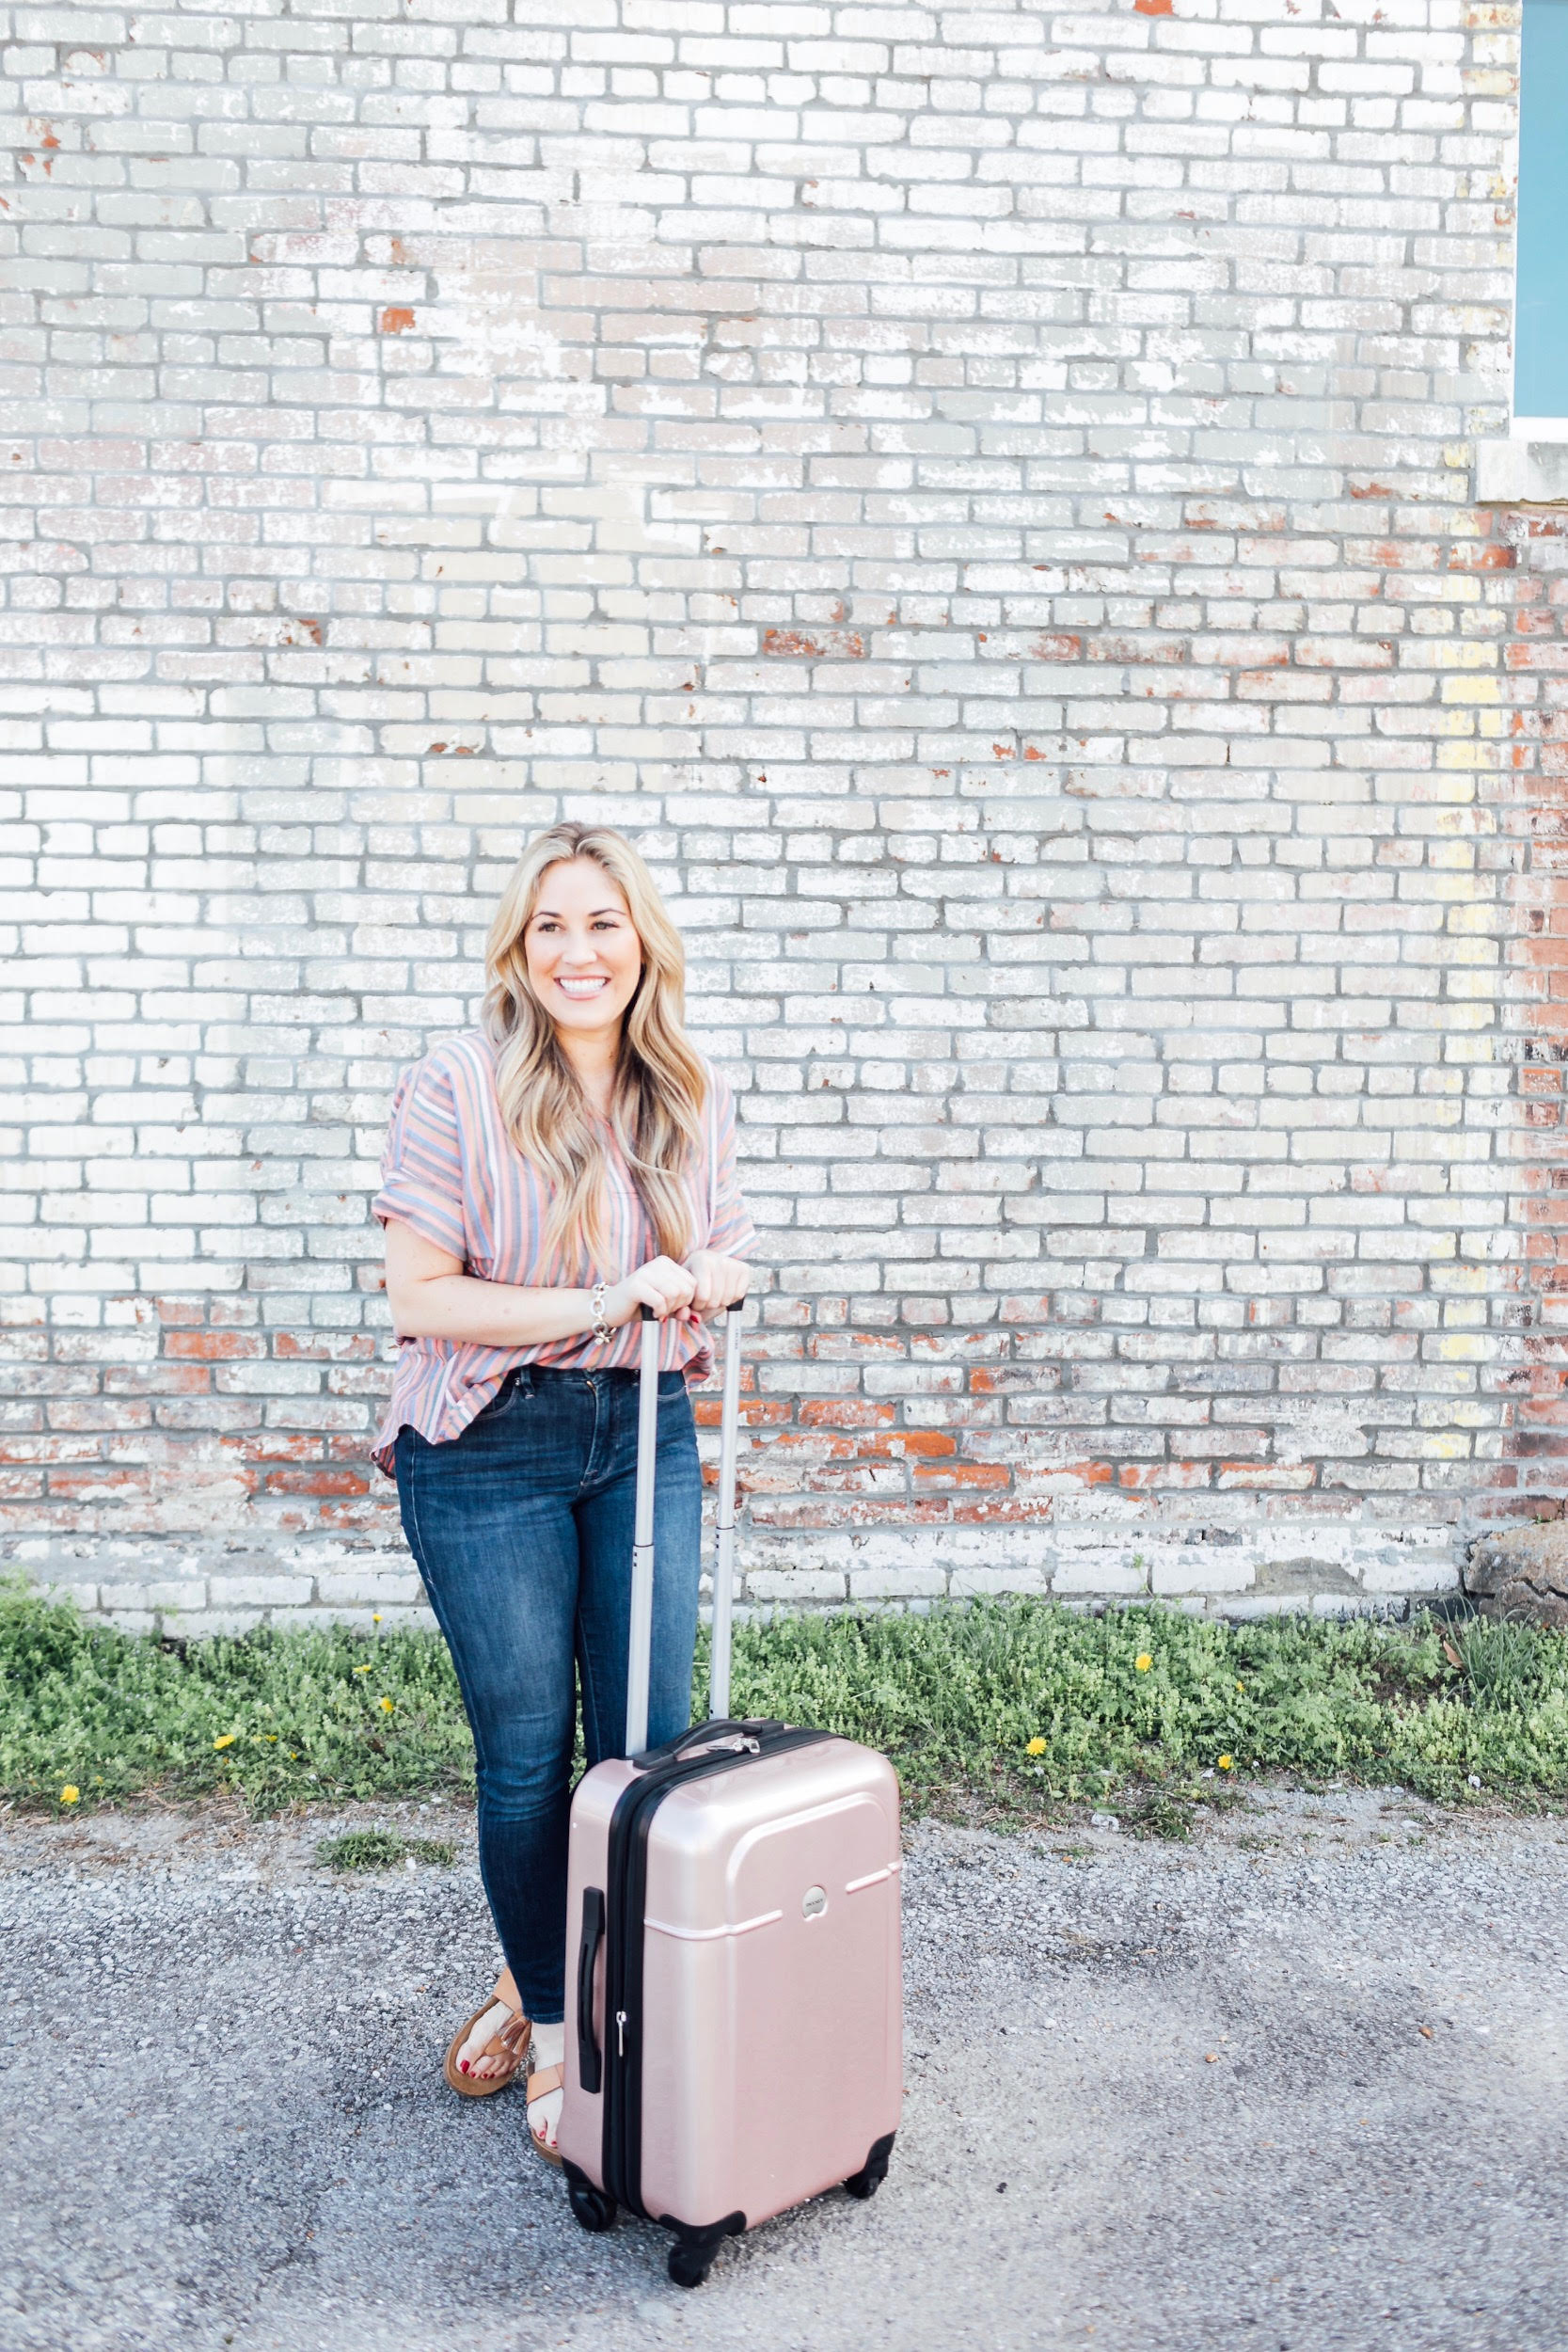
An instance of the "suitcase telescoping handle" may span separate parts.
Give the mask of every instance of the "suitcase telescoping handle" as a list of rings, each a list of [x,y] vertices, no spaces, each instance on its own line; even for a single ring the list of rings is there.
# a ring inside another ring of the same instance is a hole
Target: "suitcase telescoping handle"
[[[641,1306],[638,1444],[631,1586],[626,1753],[633,1756],[646,1749],[654,1580],[654,1512],[658,1391],[659,1327],[651,1307]],[[715,1568],[710,1718],[727,1717],[729,1700],[740,1358],[739,1333],[743,1298],[728,1306],[722,1387],[720,1482],[717,1511],[718,1556]]]
[[[626,1740],[626,1755],[637,1755],[646,1747],[654,1576],[655,1459],[657,1445],[659,1327],[651,1307],[641,1304],[639,1414],[630,1609]]]
[[[736,1511],[736,1474],[738,1439],[741,1314],[745,1298],[733,1302],[727,1311],[722,1384],[720,1472],[716,1512],[717,1551],[714,1580],[709,1720],[724,1721],[729,1715],[730,1698],[734,1556]]]

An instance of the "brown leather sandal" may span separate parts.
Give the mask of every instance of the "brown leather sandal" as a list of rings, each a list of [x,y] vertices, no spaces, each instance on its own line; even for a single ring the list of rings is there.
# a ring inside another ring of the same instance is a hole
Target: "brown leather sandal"
[[[526,2088],[526,2096],[529,2106],[563,2088],[565,2068],[563,2064],[555,2064],[530,2074]],[[547,2143],[530,2122],[530,2134],[536,2151],[547,2162],[559,2169],[562,2161],[558,2150]]]
[[[448,2086],[464,2097],[484,2097],[510,2087],[528,2054],[531,2032],[531,2022],[517,2011],[511,2011],[506,2022],[485,2044],[480,2056],[508,2060],[503,2072],[478,2078],[458,2070],[458,2054],[480,2021],[496,2006],[508,2007],[492,1995],[456,2032],[446,2053],[443,2071]]]

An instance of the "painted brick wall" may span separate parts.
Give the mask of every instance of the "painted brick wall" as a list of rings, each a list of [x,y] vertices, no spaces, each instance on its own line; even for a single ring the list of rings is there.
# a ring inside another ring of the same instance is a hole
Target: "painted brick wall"
[[[749,1187],[766,1238],[745,1557],[752,1601],[905,1600],[1000,1589],[1179,1596],[1225,1608],[1392,1599],[1449,1583],[1465,1528],[1561,1494],[1553,1166],[1562,1120],[1561,537],[1471,502],[1474,438],[1506,429],[1516,10],[1439,0],[1132,0],[1095,8],[798,5],[783,0],[384,0],[192,6],[0,8],[7,85],[3,846],[7,949],[5,1516],[12,1556],[128,1618],[417,1605],[390,1493],[364,1459],[390,1349],[368,1202],[396,1071],[472,1012],[488,903],[527,833],[562,814],[620,822],[651,854],[689,939],[695,1027],[739,1087]]]

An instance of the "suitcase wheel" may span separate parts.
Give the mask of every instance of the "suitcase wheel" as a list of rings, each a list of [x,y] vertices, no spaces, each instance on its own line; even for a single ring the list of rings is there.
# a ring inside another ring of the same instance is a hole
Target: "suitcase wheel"
[[[667,2256],[667,2269],[671,2281],[685,2288],[693,2288],[704,2283],[723,2239],[745,2233],[746,2216],[738,2210],[719,2223],[697,2229],[685,2227],[671,2217],[658,2217],[662,2226],[673,2227],[679,2233]]]
[[[615,2225],[618,2208],[614,2200],[583,2179],[570,2179],[567,2185],[569,2201],[574,2216],[584,2230],[595,2234],[606,2232]]]
[[[843,2185],[848,2195],[862,2201],[870,2199],[887,2174],[895,2135],[891,2134],[877,2141],[868,2153],[865,2165],[856,2173],[846,2180]]]
[[[684,2288],[694,2288],[705,2282],[711,2265],[713,2249],[705,2249],[678,2239],[670,2249],[667,2265],[668,2274],[673,2282]]]

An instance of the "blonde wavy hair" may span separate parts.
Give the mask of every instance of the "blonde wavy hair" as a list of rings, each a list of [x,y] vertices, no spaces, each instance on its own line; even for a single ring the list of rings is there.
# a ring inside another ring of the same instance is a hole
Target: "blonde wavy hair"
[[[707,1084],[702,1063],[684,1032],[685,949],[642,856],[624,835],[608,827],[564,822],[538,834],[529,845],[504,887],[487,939],[483,1027],[496,1052],[498,1097],[506,1129],[517,1149],[546,1179],[552,1199],[546,1239],[569,1269],[616,1277],[629,1270],[603,1263],[606,1157],[602,1135],[546,1010],[528,978],[525,939],[545,876],[556,864],[587,858],[597,864],[623,897],[642,950],[642,972],[624,1019],[610,1118],[664,1254],[680,1259],[693,1237],[689,1181],[697,1152]]]

